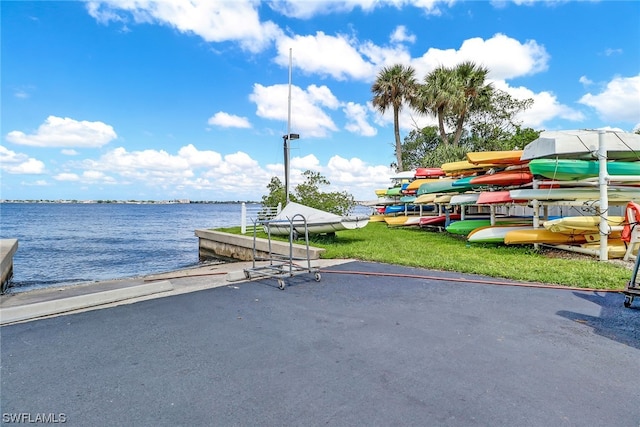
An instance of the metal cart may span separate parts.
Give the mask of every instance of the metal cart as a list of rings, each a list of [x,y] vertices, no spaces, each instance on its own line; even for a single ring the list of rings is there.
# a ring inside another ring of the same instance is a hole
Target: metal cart
[[[630,307],[635,297],[640,297],[640,277],[638,276],[638,272],[640,265],[640,252],[636,258],[636,259],[631,278],[632,279],[628,282],[626,290],[622,292],[625,296],[624,305],[626,308]]]
[[[309,236],[306,218],[302,214],[297,214],[285,220],[270,220],[256,221],[254,225],[253,256],[252,267],[244,270],[245,277],[249,279],[263,277],[272,277],[277,279],[279,289],[284,290],[285,286],[284,278],[306,273],[313,274],[316,281],[321,281],[321,275],[317,268],[312,268],[309,253]],[[289,227],[289,252],[288,256],[277,254],[272,251],[272,247],[271,226],[280,225],[284,225]],[[256,249],[257,229],[258,224],[263,225],[268,235],[268,252],[267,257],[259,257]],[[306,257],[302,258],[293,256],[293,246],[298,234],[296,228],[300,229],[300,224],[303,225],[306,249]],[[256,261],[268,261],[268,264],[263,266],[256,266]],[[305,262],[306,266],[296,262],[297,261]],[[293,225],[295,221],[298,225]]]

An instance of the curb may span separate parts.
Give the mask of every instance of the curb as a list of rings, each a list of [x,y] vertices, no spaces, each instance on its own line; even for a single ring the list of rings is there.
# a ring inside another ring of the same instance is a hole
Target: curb
[[[0,325],[2,325],[66,312],[115,302],[119,301],[173,290],[173,286],[170,281],[159,281],[146,284],[76,296],[13,307],[8,307],[0,310]]]

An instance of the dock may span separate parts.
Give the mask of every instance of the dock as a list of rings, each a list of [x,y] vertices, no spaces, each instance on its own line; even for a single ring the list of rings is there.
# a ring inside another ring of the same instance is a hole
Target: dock
[[[13,275],[13,257],[18,248],[18,239],[0,239],[0,254],[1,262],[0,266],[1,274],[1,293],[4,293]]]

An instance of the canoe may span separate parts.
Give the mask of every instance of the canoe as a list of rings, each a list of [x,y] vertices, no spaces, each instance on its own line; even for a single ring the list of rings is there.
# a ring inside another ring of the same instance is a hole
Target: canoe
[[[565,131],[554,131],[542,132],[538,138],[525,146],[520,160],[529,160],[541,158],[564,158],[594,160],[599,147],[599,130],[567,130]],[[639,160],[640,146],[640,135],[626,132],[606,131],[603,135],[607,150],[607,159],[612,160],[623,160],[634,161]]]
[[[373,214],[375,215],[370,215],[369,220],[369,222],[385,222],[385,215],[377,214]]]
[[[386,214],[390,214],[401,213],[405,212],[405,205],[399,205],[395,204],[397,205],[389,205],[385,207],[384,213]]]
[[[451,214],[447,215],[427,216],[420,217],[420,227],[434,226],[443,225],[446,223],[448,217],[449,221],[459,220],[461,216],[460,214]]]
[[[601,216],[569,216],[546,221],[543,224],[545,229],[553,232],[567,234],[583,234],[598,233],[601,220]],[[623,216],[609,216],[607,220],[608,228],[611,231],[621,231],[625,220]]]
[[[417,196],[404,196],[400,197],[400,202],[403,203],[412,203],[415,201],[416,197]]]
[[[429,179],[425,178],[426,179],[416,179],[407,185],[407,186],[404,190],[404,194],[411,195],[412,195],[416,194],[421,185],[426,183],[438,181],[438,179],[434,179],[434,178]]]
[[[451,194],[441,194],[443,195],[439,195],[434,199],[434,203],[441,204],[446,204],[450,202],[453,195]]]
[[[308,234],[318,234],[333,233],[343,230],[351,230],[366,227],[371,217],[367,215],[349,216],[341,216],[317,209],[296,203],[290,201],[276,217],[264,224],[264,231],[273,235],[290,235],[292,226],[297,234],[305,234],[305,223]]]
[[[437,167],[422,167],[416,169],[414,176],[416,179],[421,178],[439,177],[445,175],[444,169]]]
[[[534,244],[538,243],[557,244],[562,244],[585,243],[587,239],[582,235],[568,235],[560,233],[555,233],[544,228],[537,229],[515,230],[507,232],[504,238],[504,243],[508,245],[511,244]]]
[[[399,186],[395,187],[394,187],[387,189],[386,195],[392,197],[401,195],[401,187]]]
[[[443,163],[441,167],[447,175],[466,175],[481,171],[484,171],[496,166],[501,166],[498,164],[490,164],[478,165],[470,162],[466,160],[462,161]]]
[[[438,179],[437,181],[425,183],[420,186],[416,194],[419,195],[431,193],[439,193],[464,191],[463,187],[457,188],[452,185],[457,180],[450,178],[445,178],[443,179]]]
[[[485,185],[508,186],[521,185],[532,182],[533,178],[533,174],[527,170],[523,169],[524,170],[503,171],[492,174],[487,174],[475,177],[470,180],[470,184],[475,185]]]
[[[488,191],[480,192],[476,204],[480,205],[487,204],[513,203],[527,202],[522,200],[515,200],[511,198],[510,193],[507,189],[503,191]]]
[[[532,174],[537,175],[556,180],[578,180],[595,177],[599,177],[599,161],[594,161],[567,159],[534,159],[529,163],[529,167]],[[640,181],[640,162],[609,161],[607,164],[607,174],[611,176],[638,176]]]
[[[596,187],[581,188],[569,187],[563,188],[535,189],[518,189],[509,191],[511,198],[519,200],[565,200],[569,201],[580,200],[600,200],[600,190]],[[609,201],[625,201],[640,200],[640,188],[630,187],[613,187],[609,186],[607,192]]]
[[[609,239],[607,245],[608,259],[623,258],[626,252],[627,248],[624,242],[620,239]],[[581,248],[590,249],[596,251],[600,251],[600,243],[592,243],[588,242],[580,245]]]
[[[376,189],[375,192],[376,196],[381,197],[386,195],[388,189],[384,188],[386,189]]]
[[[469,162],[477,165],[490,164],[513,165],[524,163],[526,163],[526,160],[521,160],[523,150],[510,150],[508,151],[494,151],[468,152],[466,155]]]
[[[503,225],[488,226],[476,228],[467,235],[467,241],[475,243],[504,243],[504,239],[507,232],[517,230],[532,229],[531,225],[507,224]]]
[[[388,226],[392,227],[399,226],[419,226],[421,217],[416,215],[411,215],[408,216],[385,217],[384,221],[386,222]]]
[[[416,197],[416,200],[413,202],[416,204],[426,204],[433,203],[438,194],[423,194],[421,195]]]
[[[464,189],[460,191],[463,191],[467,189],[470,189],[479,187],[478,185],[474,185],[471,181],[476,177],[474,174],[473,176],[463,177],[465,178],[460,178],[456,180],[452,183],[453,187]]]
[[[467,235],[477,228],[489,226],[491,225],[491,220],[487,218],[485,219],[468,219],[452,222],[446,229],[447,232],[458,235]],[[527,225],[531,226],[532,220],[527,218],[507,217],[495,221],[495,225]]]
[[[453,195],[449,201],[449,204],[454,205],[471,205],[476,204],[480,193],[465,193],[461,194]]]

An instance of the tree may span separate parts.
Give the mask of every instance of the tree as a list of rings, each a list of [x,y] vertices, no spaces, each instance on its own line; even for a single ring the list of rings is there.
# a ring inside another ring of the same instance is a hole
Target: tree
[[[415,93],[417,83],[415,77],[415,70],[410,66],[406,66],[397,64],[390,67],[386,67],[381,70],[371,88],[373,95],[372,104],[383,114],[391,107],[393,112],[395,143],[396,167],[398,171],[403,171],[402,156],[402,150],[399,127],[399,114],[405,102],[411,103]]]
[[[302,174],[305,179],[303,183],[296,186],[290,197],[291,201],[339,215],[347,215],[356,204],[354,197],[350,194],[346,192],[324,192],[320,191],[320,187],[330,185],[330,182],[323,176],[317,172],[307,170]],[[280,203],[284,206],[286,202],[284,186],[278,177],[272,177],[270,182],[267,186],[269,194],[263,195],[261,201],[264,206],[276,206]]]
[[[437,126],[429,126],[424,128],[411,130],[409,134],[405,138],[402,147],[403,164],[407,170],[416,169],[416,168],[430,165],[425,164],[424,158],[426,154],[436,149],[440,144],[440,138]]]
[[[507,93],[501,90],[494,90],[491,95],[488,106],[470,113],[468,117],[468,123],[469,137],[472,142],[467,144],[472,146],[473,150],[480,151],[522,149],[525,145],[538,137],[539,133],[530,128],[522,129],[522,122],[516,119],[517,115],[533,105],[533,99],[518,100],[513,98]]]
[[[448,141],[445,126],[445,119],[447,111],[450,109],[450,101],[454,94],[453,81],[453,75],[452,70],[443,66],[439,66],[426,76],[425,75],[424,84],[417,85],[416,95],[412,100],[412,107],[418,112],[426,115],[430,114],[437,118],[441,142],[445,145]]]
[[[418,86],[415,97],[411,99],[413,108],[420,113],[433,115],[437,118],[441,141],[444,145],[450,143],[445,127],[445,123],[455,129],[454,137],[451,141],[452,145],[457,146],[461,138],[467,116],[472,113],[489,107],[492,90],[491,84],[485,84],[485,80],[488,73],[488,69],[467,61],[453,68],[440,66],[425,76],[423,84]]]
[[[459,64],[453,71],[454,77],[453,88],[453,97],[450,102],[451,106],[451,121],[455,123],[455,133],[453,145],[457,146],[460,140],[467,115],[477,111],[481,111],[490,107],[491,96],[493,89],[490,84],[485,84],[485,79],[489,72],[488,68],[476,65],[475,63],[469,61]]]

